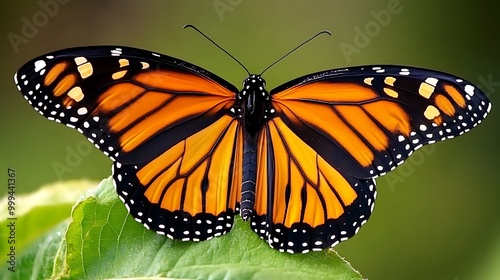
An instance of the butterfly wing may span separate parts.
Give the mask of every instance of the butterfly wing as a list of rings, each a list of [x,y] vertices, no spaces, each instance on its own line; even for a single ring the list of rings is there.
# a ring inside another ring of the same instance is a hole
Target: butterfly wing
[[[358,68],[335,70],[316,74],[293,81],[272,91],[275,107],[283,121],[302,139],[337,169],[345,173],[361,178],[380,176],[393,169],[424,144],[452,138],[470,130],[484,119],[492,107],[486,96],[469,82],[451,75],[425,69],[391,66],[367,66]],[[313,114],[306,112],[318,112]]]
[[[349,69],[333,70],[314,74],[294,80],[271,91],[276,117],[269,121],[259,136],[257,184],[256,214],[251,227],[274,247],[287,252],[303,252],[325,249],[353,236],[366,221],[370,215],[376,195],[374,178],[392,170],[423,145],[454,137],[468,131],[486,117],[491,107],[487,97],[470,83],[455,76],[423,69],[393,66],[368,66]]]
[[[368,178],[357,178],[343,174],[333,167],[285,124],[281,118],[277,117],[269,121],[261,133],[258,142],[258,162],[256,190],[255,213],[251,220],[251,227],[274,248],[291,253],[306,253],[312,250],[320,250],[334,245],[353,236],[369,217],[373,208],[376,195],[374,179]]]
[[[170,237],[187,240],[204,240],[227,232],[231,227],[239,200],[241,176],[242,127],[230,111],[235,101],[236,88],[218,77],[198,67],[171,57],[133,48],[104,46],[67,49],[36,58],[22,67],[14,77],[17,86],[29,103],[41,114],[49,119],[66,125],[79,131],[114,161],[113,176],[118,193],[134,218],[149,228]]]

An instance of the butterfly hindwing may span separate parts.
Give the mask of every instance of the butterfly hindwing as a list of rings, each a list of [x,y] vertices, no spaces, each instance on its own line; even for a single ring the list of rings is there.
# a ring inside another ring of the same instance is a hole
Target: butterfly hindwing
[[[115,162],[113,166],[113,177],[119,195],[136,220],[152,230],[175,239],[201,241],[226,233],[232,228],[241,193],[242,139],[241,127],[237,121],[228,116],[223,116],[217,122],[197,133],[180,142],[151,161],[134,165]]]
[[[258,163],[256,190],[257,196],[255,203],[255,209],[256,213],[251,222],[251,228],[270,244],[274,248],[291,253],[303,253],[313,250],[321,250],[334,245],[353,236],[368,219],[373,208],[376,195],[375,182],[371,179],[360,179],[341,173],[330,165],[315,151],[301,139],[278,117],[270,120],[260,134],[258,149]]]
[[[31,105],[40,113],[51,120],[62,123],[79,131],[115,162],[113,166],[115,184],[119,195],[125,202],[132,216],[149,228],[175,238],[189,240],[204,240],[224,233],[232,226],[233,216],[237,211],[241,181],[241,166],[242,134],[241,127],[230,111],[234,103],[237,91],[233,86],[214,75],[184,61],[142,50],[123,47],[108,47],[104,46],[62,50],[35,59],[23,66],[15,76],[16,85]]]

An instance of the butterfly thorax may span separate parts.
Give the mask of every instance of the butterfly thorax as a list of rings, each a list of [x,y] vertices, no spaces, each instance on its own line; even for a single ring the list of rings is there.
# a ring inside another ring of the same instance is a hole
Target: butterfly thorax
[[[266,85],[265,80],[260,77],[262,76],[251,74],[243,83],[243,89],[239,92],[238,96],[240,107],[243,111],[242,117],[244,118],[245,129],[247,133],[254,137],[272,112],[271,99],[270,94],[266,91],[265,86]]]

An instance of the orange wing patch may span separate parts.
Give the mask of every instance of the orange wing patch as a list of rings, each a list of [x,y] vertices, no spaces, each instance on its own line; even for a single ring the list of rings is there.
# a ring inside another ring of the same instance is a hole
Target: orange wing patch
[[[375,156],[374,151],[380,152],[386,150],[389,145],[389,140],[384,130],[397,134],[408,136],[411,131],[409,116],[399,104],[392,101],[375,99],[378,95],[372,90],[361,86],[345,84],[317,83],[328,87],[319,86],[323,93],[317,94],[318,84],[314,83],[284,91],[273,96],[273,104],[278,112],[285,115],[297,124],[302,121],[334,139],[363,167],[371,166]],[[309,96],[313,96],[318,102],[313,101]],[[324,99],[318,100],[319,95]],[[326,123],[329,125],[317,125]]]
[[[378,95],[373,91],[366,87],[349,83],[339,83],[317,82],[314,83],[298,86],[287,89],[274,95],[273,98],[277,100],[320,100],[323,102],[361,102],[374,99]],[[306,93],[315,93],[313,94],[304,94]]]
[[[305,223],[313,227],[325,224],[327,219],[335,219],[344,213],[344,207],[352,204],[357,196],[356,192],[349,183],[340,173],[327,163],[310,147],[287,127],[279,117],[268,122],[268,129],[264,129],[260,135],[258,149],[258,160],[259,164],[257,172],[256,193],[260,193],[255,202],[255,209],[258,215],[263,215],[272,212],[272,223],[277,224],[282,224],[286,227],[290,227],[295,223]],[[274,174],[267,174],[268,165],[274,166]],[[269,154],[273,154],[274,162],[266,162]],[[273,176],[274,180],[270,183],[267,176]],[[268,149],[269,145],[273,148]],[[273,185],[269,187],[268,183]]]
[[[200,92],[209,93],[213,95],[226,96],[235,94],[219,84],[212,81],[196,75],[171,71],[161,70],[148,72],[137,74],[134,79],[138,82],[155,88],[170,91],[193,92]]]
[[[109,118],[109,130],[120,135],[120,145],[124,152],[132,151],[166,127],[172,126],[190,117],[209,112],[216,112],[229,109],[235,98],[234,93],[208,79],[192,75],[165,71],[152,71],[136,75],[135,80],[140,83],[123,82],[115,84],[106,89],[99,97],[98,102],[93,114],[112,114]],[[198,85],[192,80],[197,80]]]
[[[448,84],[444,84],[443,87],[445,91],[453,100],[459,107],[463,108],[466,106],[466,102],[462,94],[457,90],[455,86]]]
[[[199,213],[209,213],[216,216],[229,208],[235,209],[239,198],[241,183],[242,131],[238,121],[228,116],[224,116],[211,125],[177,144],[138,170],[137,177],[142,185],[146,187],[145,196],[152,204],[160,204],[162,208],[172,212],[176,210],[187,212],[193,216]],[[235,174],[234,178],[229,176]]]
[[[52,67],[47,73],[44,80],[44,84],[45,86],[49,86],[68,68],[69,64],[68,62],[64,61],[59,63],[58,63],[53,66]]]
[[[405,110],[398,104],[396,102],[384,100],[374,101],[367,104],[361,105],[367,112],[369,116],[375,119],[381,125],[386,129],[395,134],[401,133],[407,137],[410,133],[411,129],[409,116]]]
[[[455,109],[453,105],[450,101],[445,95],[441,94],[437,94],[436,96],[435,94],[434,100],[435,104],[436,104],[440,111],[444,112],[445,114],[449,116],[453,116],[454,115],[456,110]]]
[[[100,95],[98,99],[98,105],[96,109],[96,113],[101,113],[99,112],[108,113],[117,109],[142,94],[146,91],[143,87],[129,83],[119,83],[111,86],[102,93]]]
[[[164,128],[171,126],[191,116],[198,115],[207,112],[218,112],[231,107],[232,103],[230,99],[226,100],[222,100],[218,97],[208,96],[178,96],[172,99],[168,104],[164,104],[161,108],[152,112],[148,118],[143,118],[137,123],[126,130],[120,138],[121,145],[125,151],[130,151],[142,144]],[[109,122],[119,121],[117,114]],[[125,108],[124,111],[130,113],[134,112]],[[191,104],[191,106],[186,106],[186,104]]]
[[[77,79],[75,74],[71,74],[64,76],[58,83],[54,89],[54,96],[60,96],[65,93],[72,87],[75,85]]]

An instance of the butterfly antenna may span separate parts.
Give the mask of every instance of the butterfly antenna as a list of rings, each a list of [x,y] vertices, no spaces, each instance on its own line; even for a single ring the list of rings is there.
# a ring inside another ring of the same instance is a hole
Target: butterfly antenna
[[[238,60],[232,55],[223,48],[210,38],[201,31],[196,27],[190,24],[188,24],[183,27],[184,28],[192,28],[195,30],[211,42],[221,50],[231,57],[231,58],[244,68],[248,75],[250,75],[250,73],[246,67]]]
[[[321,31],[316,34],[303,42],[291,50],[276,61],[263,70],[260,75],[263,75],[263,73],[273,66],[298,49],[307,43],[320,35],[325,34],[332,35],[330,31],[326,30],[322,30],[324,31]]]

